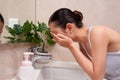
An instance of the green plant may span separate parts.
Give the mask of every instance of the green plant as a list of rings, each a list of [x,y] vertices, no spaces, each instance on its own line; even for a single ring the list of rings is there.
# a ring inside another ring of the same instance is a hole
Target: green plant
[[[23,25],[23,26],[16,24],[12,27],[14,28],[12,28],[8,26],[6,26],[7,31],[12,35],[10,36],[4,36],[4,38],[8,39],[8,42],[11,43],[15,43],[30,42],[35,43],[39,46],[42,46],[42,52],[45,52],[45,47],[47,44],[52,45],[56,43],[52,40],[52,37],[50,33],[50,31],[46,24],[42,22],[41,24],[39,21],[37,25],[36,25],[31,22],[30,22],[27,20]]]

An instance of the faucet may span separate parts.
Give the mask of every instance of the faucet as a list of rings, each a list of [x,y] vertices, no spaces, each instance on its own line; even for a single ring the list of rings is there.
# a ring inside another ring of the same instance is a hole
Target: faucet
[[[37,53],[33,55],[32,60],[32,66],[35,68],[40,68],[44,65],[50,62],[51,60],[52,62],[52,55],[51,55],[47,53]]]
[[[33,52],[34,54],[32,58],[32,66],[35,68],[41,68],[43,64],[44,65],[48,63],[52,60],[52,55],[48,54],[47,52],[45,53],[41,53],[42,51],[42,47],[40,46],[36,46],[38,47],[32,47],[28,49],[29,52]]]

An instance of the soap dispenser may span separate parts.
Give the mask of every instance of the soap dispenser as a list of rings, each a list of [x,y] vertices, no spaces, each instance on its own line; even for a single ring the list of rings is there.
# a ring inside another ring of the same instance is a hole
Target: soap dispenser
[[[24,59],[21,64],[23,65],[21,66],[32,66],[32,62],[29,60],[29,56],[35,54],[31,52],[24,52]]]
[[[24,55],[24,59],[21,63],[21,66],[19,68],[19,74],[18,74],[20,79],[23,80],[34,80],[34,76],[36,76],[32,74],[35,74],[35,70],[32,65],[32,61],[29,60],[29,56],[35,54],[31,52],[25,52],[23,53]]]

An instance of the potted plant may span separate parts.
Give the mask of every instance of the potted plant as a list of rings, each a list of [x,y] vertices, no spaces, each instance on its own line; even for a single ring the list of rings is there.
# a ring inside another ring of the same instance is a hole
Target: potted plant
[[[47,44],[48,45],[52,45],[56,43],[52,40],[52,37],[50,33],[50,31],[46,24],[43,22],[42,23],[38,22],[37,25],[27,20],[23,25],[16,24],[12,27],[14,28],[12,28],[8,26],[6,26],[7,31],[9,32],[11,36],[4,36],[4,38],[8,39],[8,42],[11,43],[21,43],[25,42],[23,43],[27,42],[31,42],[36,44],[35,48],[38,47],[41,49],[37,50],[42,53],[46,52],[45,48]]]

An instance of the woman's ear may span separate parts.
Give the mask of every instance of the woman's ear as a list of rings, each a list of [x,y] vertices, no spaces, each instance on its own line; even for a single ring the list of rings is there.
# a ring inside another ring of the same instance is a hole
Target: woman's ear
[[[65,30],[67,33],[68,34],[70,35],[72,32],[73,28],[73,24],[71,23],[67,23],[66,25],[66,29]]]

